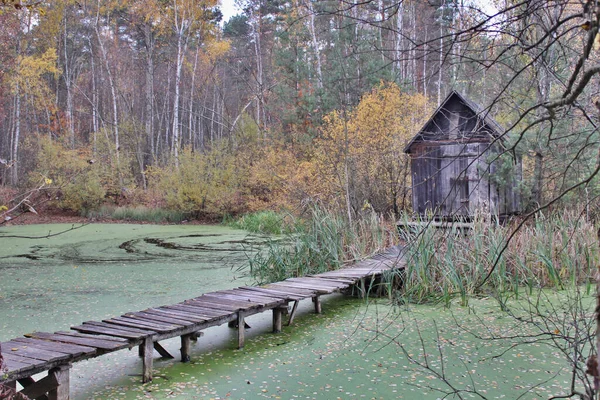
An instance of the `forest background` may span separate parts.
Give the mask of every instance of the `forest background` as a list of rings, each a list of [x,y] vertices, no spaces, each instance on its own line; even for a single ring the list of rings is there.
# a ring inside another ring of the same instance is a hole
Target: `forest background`
[[[597,70],[587,64],[595,60],[598,13],[591,2],[484,2],[457,0],[413,1],[239,1],[240,14],[224,22],[217,1],[86,1],[64,0],[28,4],[4,0],[0,11],[0,201],[5,211],[31,206],[31,193],[59,208],[86,215],[104,205],[139,205],[180,211],[191,217],[214,218],[267,209],[299,211],[307,201],[317,201],[338,209],[352,219],[367,208],[383,215],[411,210],[409,162],[402,149],[450,91],[455,89],[478,103],[505,127],[509,146],[523,158],[524,176],[520,188],[526,210],[549,204],[583,204],[589,214],[597,192]]]

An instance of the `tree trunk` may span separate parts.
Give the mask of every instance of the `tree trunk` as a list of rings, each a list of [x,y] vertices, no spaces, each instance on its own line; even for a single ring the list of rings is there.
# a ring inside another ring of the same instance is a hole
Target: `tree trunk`
[[[118,101],[115,84],[111,71],[110,65],[104,45],[98,28],[99,18],[99,14],[97,16],[95,26],[95,30],[102,55],[104,61],[111,93],[113,117],[113,126],[116,162],[117,171],[120,187],[123,183],[120,165],[120,146],[119,129],[118,106]],[[98,14],[101,5],[98,2]]]
[[[316,61],[317,83],[317,89],[323,89],[323,84],[322,67],[321,56],[315,29],[315,14],[314,9],[312,5],[312,0],[307,2],[309,14],[309,28],[311,35],[312,42],[313,48],[315,55]]]
[[[21,115],[21,105],[20,90],[20,86],[17,82],[16,86],[15,91],[14,129],[13,137],[12,142],[12,151],[11,160],[13,164],[12,167],[11,181],[12,185],[17,185],[18,181],[18,155],[20,135]]]
[[[179,168],[179,142],[180,138],[179,115],[180,89],[183,61],[184,63],[185,53],[187,46],[187,42],[184,37],[187,21],[182,20],[178,30],[177,51],[177,59],[175,79],[175,92],[173,104],[172,144],[172,152],[174,159],[176,168]]]
[[[195,80],[197,71],[199,51],[199,49],[197,46],[196,50],[193,70],[191,79],[191,83],[189,99],[188,122],[188,140],[191,147],[193,151],[195,147],[195,130],[193,126],[194,124],[194,108]]]
[[[144,170],[149,163],[150,165],[156,161],[156,150],[153,125],[154,117],[153,101],[154,93],[154,69],[153,58],[154,40],[150,23],[146,23],[144,27],[144,33],[146,45],[146,60],[145,83],[145,131],[147,143],[147,151],[149,149],[151,161],[148,160],[148,157],[145,157]]]

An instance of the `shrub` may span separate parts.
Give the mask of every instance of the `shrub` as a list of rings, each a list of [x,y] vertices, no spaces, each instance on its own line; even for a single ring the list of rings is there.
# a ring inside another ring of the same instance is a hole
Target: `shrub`
[[[41,138],[39,142],[40,148],[35,171],[30,176],[30,182],[36,182],[43,178],[57,192],[56,202],[59,207],[79,212],[96,208],[101,204],[105,196],[105,191],[102,185],[96,163],[89,163],[92,157],[88,149],[73,150],[65,147],[59,143],[46,138]]]
[[[225,151],[224,147],[218,146],[205,154],[192,152],[189,148],[182,152],[179,159],[179,165],[173,165],[162,168],[155,168],[150,171],[151,183],[157,191],[161,193],[168,209],[175,210],[195,216],[204,215],[221,215],[239,212],[242,208],[241,194],[239,182],[244,178],[236,168],[235,157]]]

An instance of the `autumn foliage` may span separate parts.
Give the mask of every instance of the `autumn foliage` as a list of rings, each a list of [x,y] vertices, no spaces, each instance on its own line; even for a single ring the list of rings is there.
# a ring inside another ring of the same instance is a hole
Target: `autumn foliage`
[[[404,93],[396,84],[382,84],[364,96],[356,108],[346,112],[336,111],[326,116],[321,135],[315,142],[315,154],[312,167],[317,182],[309,189],[315,194],[355,213],[366,207],[381,213],[392,211],[397,214],[402,210],[410,209],[410,165],[408,156],[403,151],[404,147],[424,122],[430,110],[425,97],[419,94]]]

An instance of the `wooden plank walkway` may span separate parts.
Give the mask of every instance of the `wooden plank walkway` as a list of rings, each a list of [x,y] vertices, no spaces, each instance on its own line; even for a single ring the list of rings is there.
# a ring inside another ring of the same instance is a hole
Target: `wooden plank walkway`
[[[150,308],[99,321],[86,321],[79,325],[71,327],[71,331],[61,331],[52,333],[36,332],[1,343],[2,354],[8,369],[0,372],[0,383],[14,387],[18,381],[23,388],[21,392],[32,399],[65,400],[69,398],[69,370],[72,363],[139,345],[139,353],[143,360],[143,383],[152,380],[153,350],[157,351],[163,357],[173,357],[158,343],[163,340],[179,336],[181,340],[181,358],[183,362],[190,361],[190,342],[199,336],[204,329],[226,323],[238,329],[238,348],[244,347],[245,317],[269,310],[273,310],[273,332],[280,332],[282,328],[282,315],[289,313],[288,326],[293,322],[299,301],[311,298],[317,313],[321,312],[320,296],[353,289],[364,295],[370,286],[387,271],[403,269],[400,247],[393,247],[384,253],[355,264],[351,267],[298,278],[292,278],[258,287],[245,287],[208,293],[173,305]],[[31,376],[48,370],[48,375],[36,382]],[[293,302],[291,314],[288,307]]]

